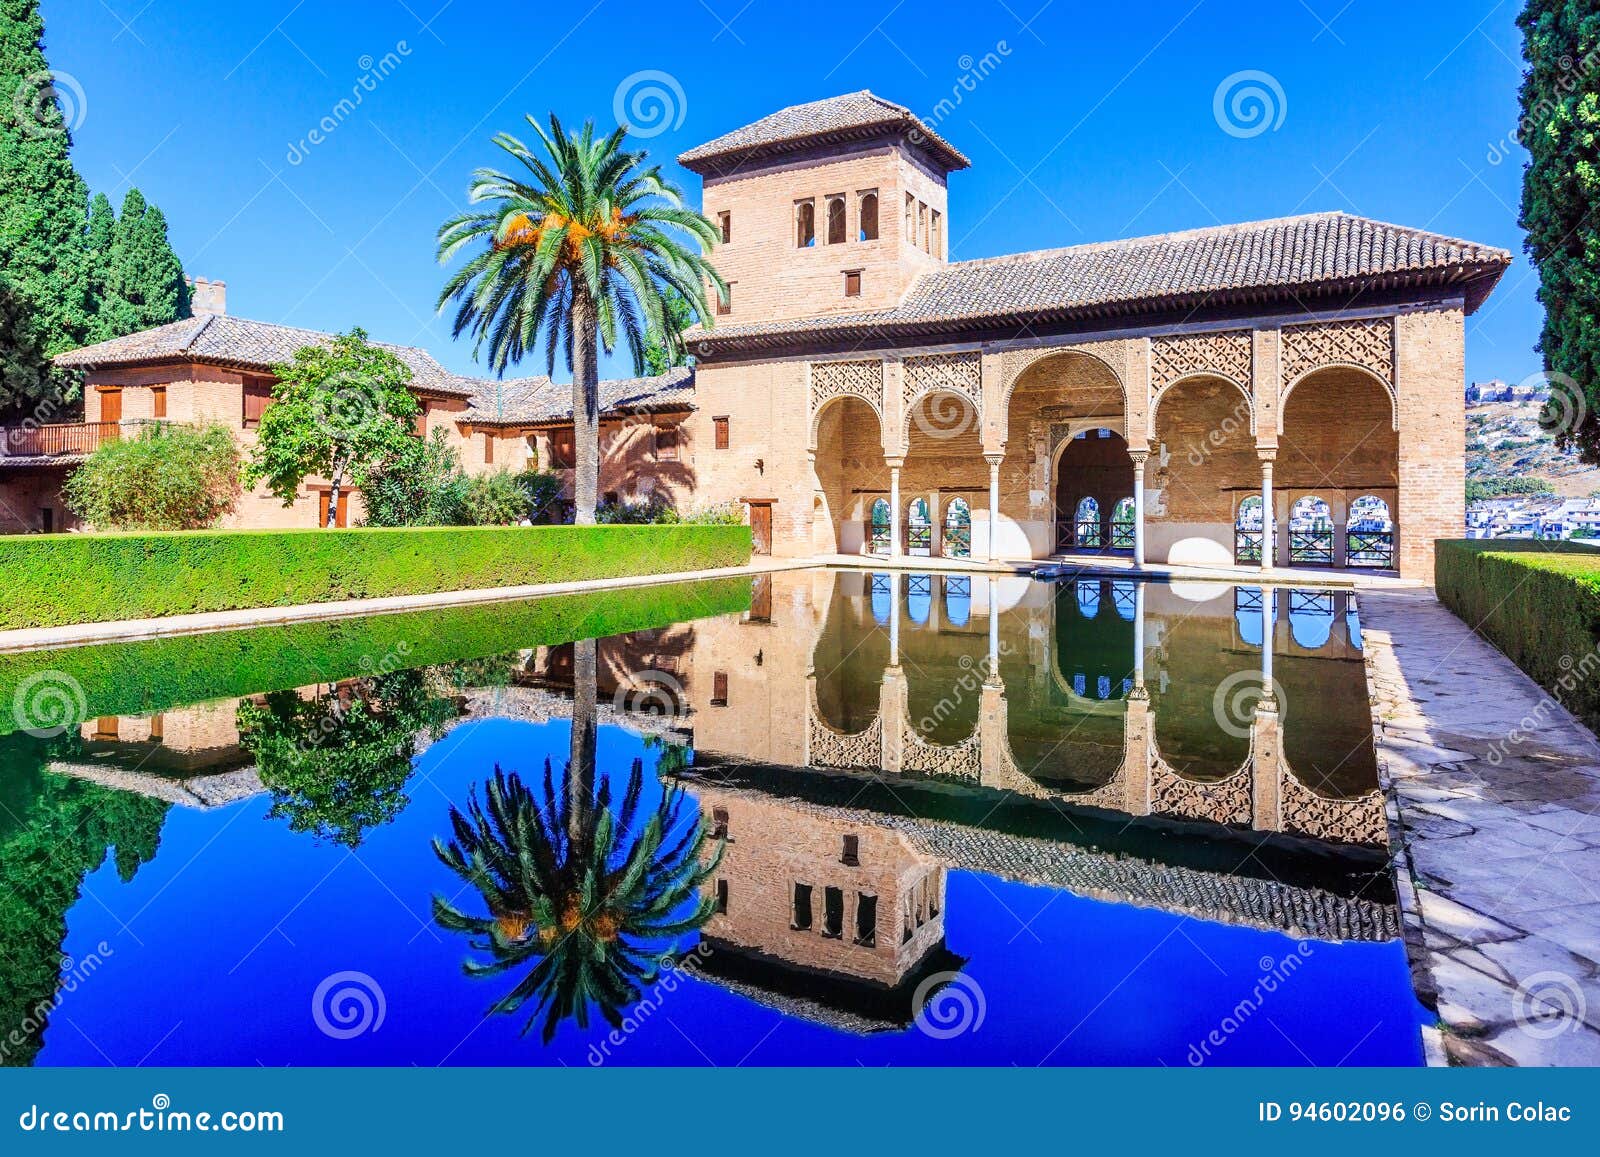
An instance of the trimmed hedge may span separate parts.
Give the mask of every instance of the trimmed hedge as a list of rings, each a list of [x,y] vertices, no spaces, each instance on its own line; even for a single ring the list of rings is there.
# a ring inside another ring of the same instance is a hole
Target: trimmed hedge
[[[1435,583],[1440,601],[1466,623],[1505,654],[1557,700],[1595,730],[1600,730],[1600,559],[1600,551],[1570,542],[1484,540],[1441,541],[1436,546]]]
[[[748,610],[752,583],[742,576],[718,579],[542,597],[512,602],[408,612],[55,650],[0,654],[0,703],[12,704],[20,684],[39,673],[49,672],[55,685],[74,686],[82,692],[81,716],[143,715],[210,700],[239,697],[395,669],[486,658],[528,648],[657,628],[695,619]],[[0,735],[20,726],[10,710],[0,711]]]
[[[464,527],[13,536],[0,538],[0,630],[473,589],[673,573],[746,564],[752,551],[750,528],[744,526],[675,524],[623,526]]]

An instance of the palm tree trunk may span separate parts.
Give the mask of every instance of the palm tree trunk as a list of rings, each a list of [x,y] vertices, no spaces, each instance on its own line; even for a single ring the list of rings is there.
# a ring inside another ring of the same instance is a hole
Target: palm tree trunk
[[[581,285],[574,290],[572,308],[573,374],[572,382],[575,456],[574,489],[575,523],[589,526],[596,521],[599,457],[598,434],[598,320],[595,304]]]
[[[597,643],[593,638],[574,642],[573,667],[574,694],[572,714],[570,760],[566,784],[568,804],[567,815],[569,841],[575,846],[582,842],[586,828],[593,830],[587,815],[594,797],[597,724]]]

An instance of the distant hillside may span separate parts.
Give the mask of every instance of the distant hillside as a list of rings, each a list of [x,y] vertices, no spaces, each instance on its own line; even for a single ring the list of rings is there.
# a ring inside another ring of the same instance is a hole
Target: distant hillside
[[[1585,466],[1574,452],[1562,451],[1538,425],[1539,402],[1493,403],[1467,408],[1466,462],[1468,479],[1534,477],[1548,480],[1558,495],[1583,498],[1600,488],[1600,468]]]

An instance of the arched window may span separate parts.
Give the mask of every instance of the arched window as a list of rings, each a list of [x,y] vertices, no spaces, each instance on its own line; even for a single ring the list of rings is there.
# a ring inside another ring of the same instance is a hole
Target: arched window
[[[801,248],[810,247],[815,244],[815,211],[814,202],[807,200],[798,203],[796,209],[796,245]]]
[[[1331,509],[1326,501],[1317,496],[1307,495],[1296,501],[1291,508],[1288,526],[1291,564],[1331,566],[1333,561],[1333,530]]]
[[[827,242],[832,245],[846,242],[846,222],[845,201],[843,196],[829,198],[827,202]]]
[[[1238,505],[1235,523],[1235,558],[1237,563],[1260,563],[1263,539],[1263,499],[1257,494],[1245,497]]]
[[[1079,579],[1075,586],[1075,596],[1080,613],[1084,618],[1093,619],[1098,615],[1101,602],[1101,582],[1097,579]]]
[[[891,529],[891,513],[889,501],[883,498],[878,498],[872,503],[869,520],[869,552],[875,554],[886,555],[890,552]]]
[[[952,627],[960,628],[966,626],[970,620],[972,579],[967,576],[946,576],[944,580],[945,610],[946,619]]]
[[[870,241],[878,239],[879,232],[878,219],[878,196],[874,191],[861,194],[858,207],[859,241]]]
[[[906,245],[911,246],[916,244],[915,221],[916,197],[912,194],[907,192],[905,202],[904,241]]]
[[[965,499],[955,496],[947,505],[944,522],[943,552],[947,557],[971,558],[972,526],[970,507]]]
[[[1365,495],[1351,501],[1346,528],[1346,565],[1353,567],[1393,568],[1395,551],[1394,526],[1388,504],[1382,499],[1373,495]]]
[[[932,539],[932,526],[928,503],[924,498],[917,498],[909,504],[907,516],[907,537],[906,544],[907,554],[931,555]]]
[[[1111,545],[1114,550],[1134,550],[1136,531],[1136,511],[1133,498],[1129,496],[1121,499],[1116,503],[1112,514]]]
[[[1102,545],[1099,504],[1095,498],[1086,496],[1079,501],[1075,509],[1074,518],[1075,529],[1074,538],[1075,545],[1080,548],[1097,549]]]

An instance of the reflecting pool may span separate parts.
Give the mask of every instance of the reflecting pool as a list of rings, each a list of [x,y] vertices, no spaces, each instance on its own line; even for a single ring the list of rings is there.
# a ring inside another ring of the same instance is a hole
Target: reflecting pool
[[[626,1064],[1417,1064],[1424,1012],[1412,993],[1389,874],[1356,607],[1352,593],[1081,577],[1065,580],[823,570],[1,657],[0,661],[0,879],[5,1064]]]

